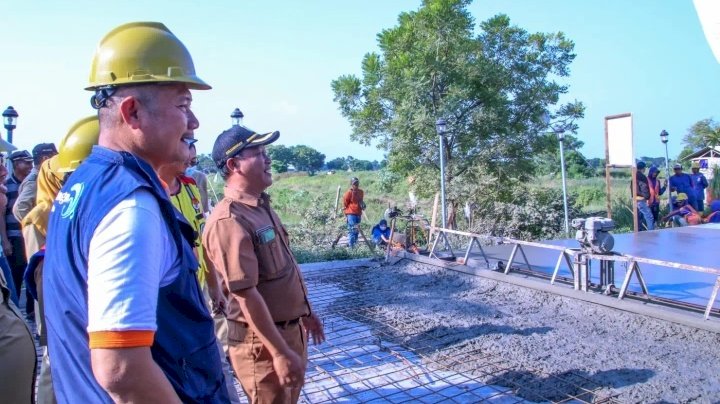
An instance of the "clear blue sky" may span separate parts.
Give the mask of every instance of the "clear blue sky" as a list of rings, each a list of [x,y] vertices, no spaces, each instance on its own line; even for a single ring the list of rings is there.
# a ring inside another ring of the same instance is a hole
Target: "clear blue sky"
[[[215,136],[230,125],[229,113],[237,106],[245,113],[247,126],[257,130],[280,130],[283,145],[305,144],[320,150],[329,158],[349,155],[370,160],[382,158],[383,151],[349,142],[350,127],[333,102],[330,81],[343,74],[358,73],[363,54],[376,49],[376,33],[395,25],[399,12],[418,8],[421,1],[369,0],[359,2],[319,1],[211,1],[167,0],[110,2],[88,1],[0,1],[3,11],[0,32],[3,39],[1,67],[0,108],[12,104],[21,114],[14,142],[22,149],[43,141],[58,142],[73,122],[93,112],[88,103],[90,93],[81,89],[86,85],[93,51],[104,34],[121,23],[143,20],[162,21],[186,44],[193,56],[198,75],[213,86],[213,90],[194,92],[194,109],[202,125],[196,134],[200,153],[210,152]],[[689,126],[697,120],[715,116],[720,95],[720,69],[707,44],[691,1],[625,0],[588,1],[530,0],[478,0],[469,8],[478,23],[500,12],[509,15],[513,23],[531,31],[562,31],[576,43],[577,58],[571,67],[569,99],[579,99],[587,105],[586,116],[580,123],[579,138],[585,142],[584,153],[590,158],[604,155],[603,116],[626,112],[634,113],[636,155],[662,156],[664,152],[658,133],[665,128],[670,134],[670,156],[675,156],[681,149],[680,141]]]

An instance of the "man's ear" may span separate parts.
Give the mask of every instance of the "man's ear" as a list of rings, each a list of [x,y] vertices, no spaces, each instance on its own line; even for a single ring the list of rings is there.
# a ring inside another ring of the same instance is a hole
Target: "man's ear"
[[[235,158],[230,158],[225,163],[227,168],[229,172],[233,172],[238,171],[240,170],[240,166]]]
[[[127,96],[121,100],[118,106],[118,110],[124,122],[133,129],[139,129],[140,125],[140,121],[138,112],[139,106],[138,99],[133,96]]]

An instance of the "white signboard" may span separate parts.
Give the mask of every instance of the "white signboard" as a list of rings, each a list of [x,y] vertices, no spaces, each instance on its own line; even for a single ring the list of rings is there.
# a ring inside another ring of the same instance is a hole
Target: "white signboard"
[[[717,61],[720,62],[720,3],[716,0],[694,0],[694,4],[707,41]]]
[[[632,114],[623,114],[614,116],[606,117],[606,137],[607,165],[618,167],[631,167],[635,165],[633,149],[633,139]]]

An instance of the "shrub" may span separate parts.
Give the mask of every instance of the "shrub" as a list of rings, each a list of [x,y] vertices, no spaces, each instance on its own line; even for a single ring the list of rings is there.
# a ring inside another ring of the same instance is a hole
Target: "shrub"
[[[598,188],[581,188],[576,192],[572,192],[578,209],[582,209],[588,206],[605,200],[605,190]]]
[[[333,241],[340,235],[345,233],[347,228],[343,217],[335,218],[332,213],[332,205],[322,194],[311,199],[307,191],[296,191],[291,197],[287,207],[290,212],[301,218],[298,223],[287,227],[290,236],[292,249],[298,262],[303,263],[369,257],[373,255],[368,248],[360,244],[359,248],[352,250],[344,248],[332,248]],[[310,204],[300,203],[300,199],[310,199]],[[368,229],[364,229],[365,235],[369,237]],[[363,222],[364,227],[368,226]]]
[[[477,215],[479,218],[473,226],[472,231],[476,233],[507,237],[524,240],[537,240],[557,238],[564,235],[564,213],[562,192],[558,190],[537,188],[539,189],[514,189],[512,199],[506,202],[497,201],[481,204]],[[578,215],[578,211],[574,208],[575,202],[571,195],[568,199],[570,220]]]
[[[388,193],[392,192],[395,186],[395,185],[403,179],[398,175],[386,169],[379,170],[379,188],[384,192]]]

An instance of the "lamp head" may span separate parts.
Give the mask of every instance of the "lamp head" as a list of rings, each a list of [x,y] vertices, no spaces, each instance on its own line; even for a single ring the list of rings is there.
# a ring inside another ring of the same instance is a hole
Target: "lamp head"
[[[15,109],[11,106],[8,106],[6,110],[2,113],[4,124],[5,129],[9,130],[16,129],[17,119],[19,115]]]
[[[662,143],[667,144],[668,140],[668,136],[669,136],[668,132],[666,130],[662,130],[660,134],[661,139]]]
[[[230,116],[232,120],[232,125],[235,126],[241,126],[244,115],[239,109],[240,108],[235,108],[231,115]]]
[[[442,118],[441,118],[436,121],[436,129],[438,134],[443,135],[446,131],[447,127],[446,125],[446,121]]]

